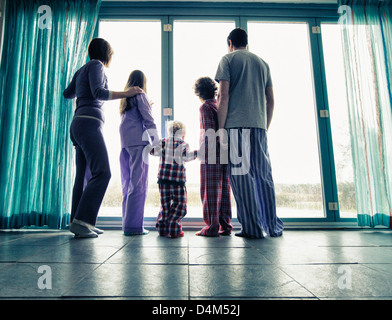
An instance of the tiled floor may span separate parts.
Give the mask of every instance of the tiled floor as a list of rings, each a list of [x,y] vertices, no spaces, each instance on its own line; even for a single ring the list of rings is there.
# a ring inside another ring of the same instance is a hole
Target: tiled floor
[[[286,230],[282,237],[257,240],[239,238],[235,236],[215,238],[196,237],[193,231],[186,231],[185,238],[173,239],[159,237],[154,230],[147,236],[126,237],[119,231],[111,230],[95,239],[74,239],[68,231],[0,231],[0,298],[59,298],[170,299],[337,299],[392,299],[392,230],[358,230]]]

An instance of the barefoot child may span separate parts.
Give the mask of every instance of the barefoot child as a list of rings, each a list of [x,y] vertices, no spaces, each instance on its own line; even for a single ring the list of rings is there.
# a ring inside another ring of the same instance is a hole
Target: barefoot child
[[[194,89],[195,93],[200,99],[203,104],[200,108],[200,127],[201,131],[200,140],[200,157],[202,157],[200,170],[201,188],[201,198],[203,206],[203,216],[206,226],[195,235],[208,236],[230,235],[232,228],[231,222],[232,216],[231,211],[230,188],[228,169],[228,164],[221,164],[221,157],[219,140],[210,141],[212,140],[207,138],[208,130],[213,134],[213,139],[217,139],[215,134],[218,130],[218,122],[216,101],[215,99],[217,88],[214,80],[208,77],[203,77],[198,79],[195,83]],[[214,156],[214,160],[210,158],[211,150]]]
[[[150,153],[153,155],[160,156],[160,162],[158,176],[158,182],[160,195],[161,207],[159,214],[157,218],[156,226],[160,236],[168,236],[175,238],[184,236],[182,229],[181,221],[187,212],[187,192],[185,184],[186,180],[186,170],[183,162],[194,160],[197,156],[197,151],[190,152],[188,144],[184,141],[185,133],[185,127],[180,121],[174,121],[169,125],[168,132],[169,136],[161,140],[158,146],[153,148]]]

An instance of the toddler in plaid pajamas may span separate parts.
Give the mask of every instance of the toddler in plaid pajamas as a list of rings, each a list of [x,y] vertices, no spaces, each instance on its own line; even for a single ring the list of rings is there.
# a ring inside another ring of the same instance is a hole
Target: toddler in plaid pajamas
[[[203,206],[203,216],[206,226],[195,235],[208,236],[230,235],[232,230],[231,219],[232,219],[228,163],[224,164],[223,157],[221,153],[219,140],[216,134],[218,130],[218,126],[217,107],[215,98],[217,90],[217,87],[214,80],[208,77],[201,77],[195,83],[194,88],[195,94],[199,97],[203,104],[200,108],[200,127],[201,131],[200,140],[200,153],[199,157],[204,157],[201,159],[200,174],[201,199]],[[212,140],[207,136],[212,133]],[[209,158],[212,153],[213,159]]]
[[[187,214],[187,192],[185,184],[186,180],[186,170],[183,162],[194,160],[197,156],[197,151],[189,152],[189,145],[184,141],[185,133],[185,127],[180,121],[173,121],[168,128],[169,137],[161,139],[158,145],[151,150],[150,154],[160,157],[160,162],[158,176],[158,181],[161,206],[159,214],[157,218],[156,227],[160,236],[169,236],[173,238],[181,237],[185,234],[182,230],[181,220]]]

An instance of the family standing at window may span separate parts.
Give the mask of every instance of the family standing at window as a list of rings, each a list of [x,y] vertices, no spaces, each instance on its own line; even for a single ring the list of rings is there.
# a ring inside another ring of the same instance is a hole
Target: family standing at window
[[[227,41],[229,52],[220,61],[214,80],[208,77],[201,77],[195,81],[194,90],[201,102],[200,111],[200,145],[198,150],[191,150],[185,141],[186,127],[179,121],[174,121],[169,125],[167,137],[160,139],[147,95],[147,79],[141,70],[132,71],[123,91],[118,92],[109,90],[104,68],[109,66],[114,51],[108,42],[100,38],[92,39],[88,49],[90,61],[77,71],[63,94],[65,98],[72,99],[76,97],[76,109],[69,133],[76,150],[76,172],[72,200],[70,231],[80,238],[96,237],[104,231],[95,227],[99,209],[111,176],[107,151],[102,132],[104,121],[102,106],[105,100],[120,99],[121,122],[120,127],[121,147],[120,162],[123,200],[122,205],[122,222],[124,235],[131,236],[148,234],[143,226],[144,212],[148,183],[148,156],[160,156],[158,179],[161,205],[155,225],[160,236],[175,238],[184,236],[181,221],[187,212],[187,198],[185,162],[198,158],[200,162],[200,191],[205,226],[195,234],[202,236],[228,236],[232,233],[230,187],[237,204],[237,217],[243,229],[234,235],[250,238],[264,238],[263,231],[271,237],[280,236],[283,230],[283,223],[276,215],[275,193],[267,141],[267,131],[272,119],[274,104],[272,81],[268,64],[259,57],[247,50],[247,33],[237,27],[229,34]]]

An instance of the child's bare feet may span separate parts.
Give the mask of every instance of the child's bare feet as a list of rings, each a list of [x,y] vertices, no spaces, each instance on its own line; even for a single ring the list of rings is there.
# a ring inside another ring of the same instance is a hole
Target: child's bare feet
[[[205,230],[204,229],[200,230],[201,231],[195,233],[195,235],[199,236],[214,237],[219,237],[219,234],[215,234],[211,235],[207,234]]]

